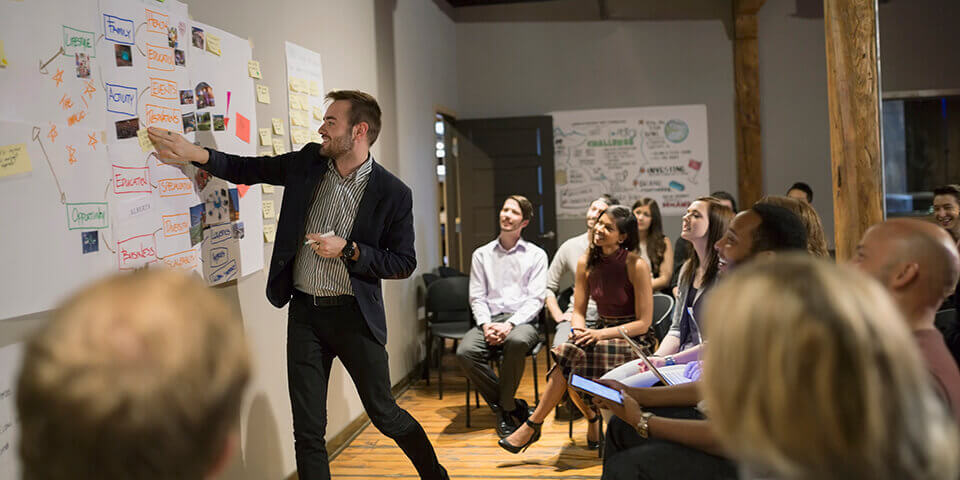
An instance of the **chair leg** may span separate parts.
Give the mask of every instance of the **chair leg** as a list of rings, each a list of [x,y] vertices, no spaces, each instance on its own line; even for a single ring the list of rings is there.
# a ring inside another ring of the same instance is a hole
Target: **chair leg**
[[[466,382],[465,399],[466,421],[466,428],[470,428],[471,424],[470,417],[471,416],[469,399],[470,397],[470,382],[467,377]]]
[[[531,356],[533,363],[534,388],[535,394],[535,406],[539,405],[540,398],[538,384],[539,375],[538,374],[537,360],[536,356]]]
[[[480,407],[479,402],[479,397],[478,390],[475,389],[474,392],[475,403],[475,407],[478,408]],[[468,400],[468,404],[469,406],[469,402]]]
[[[443,392],[442,373],[443,369],[442,362],[442,349],[439,356],[437,371],[438,371],[438,397],[441,401],[443,397]]]

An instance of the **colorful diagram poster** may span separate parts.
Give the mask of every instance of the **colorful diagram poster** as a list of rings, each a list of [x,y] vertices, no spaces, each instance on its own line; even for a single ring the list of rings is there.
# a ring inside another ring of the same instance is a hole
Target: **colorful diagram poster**
[[[690,105],[553,112],[557,210],[558,218],[582,218],[590,203],[603,193],[610,193],[627,206],[644,197],[654,198],[659,204],[663,215],[682,215],[688,205],[696,198],[710,194],[706,105]]]

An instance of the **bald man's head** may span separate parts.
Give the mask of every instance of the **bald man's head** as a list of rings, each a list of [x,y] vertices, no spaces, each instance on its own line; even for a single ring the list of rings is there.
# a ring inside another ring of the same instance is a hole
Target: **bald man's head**
[[[931,223],[910,219],[892,219],[869,228],[858,246],[854,264],[884,284],[899,302],[914,302],[913,307],[937,307],[954,289],[960,275],[960,255],[954,242],[944,230]]]

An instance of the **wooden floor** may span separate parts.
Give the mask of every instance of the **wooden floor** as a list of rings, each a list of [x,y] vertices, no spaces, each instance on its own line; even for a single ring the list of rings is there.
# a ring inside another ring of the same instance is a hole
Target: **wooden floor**
[[[440,460],[453,479],[600,479],[601,464],[596,451],[586,450],[586,422],[583,418],[574,422],[574,439],[569,439],[567,421],[557,422],[551,412],[544,424],[542,438],[524,453],[513,455],[499,448],[494,428],[494,416],[481,397],[480,408],[476,408],[471,397],[471,428],[466,428],[464,398],[465,381],[448,346],[443,358],[444,372],[444,400],[438,400],[436,371],[432,369],[430,385],[422,381],[409,388],[398,400],[399,405],[408,411],[421,423],[437,451]],[[394,442],[369,425],[331,463],[332,477],[340,479],[381,479],[385,478],[414,479],[419,478],[411,464]],[[528,356],[524,378],[517,395],[533,404],[534,394],[532,365]],[[545,385],[546,352],[541,352],[538,358],[541,391]]]

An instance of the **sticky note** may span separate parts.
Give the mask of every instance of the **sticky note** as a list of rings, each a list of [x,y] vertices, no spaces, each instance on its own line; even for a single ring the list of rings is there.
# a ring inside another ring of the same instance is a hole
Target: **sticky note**
[[[314,80],[310,80],[309,85],[309,94],[312,96],[317,96],[320,94],[319,90],[319,86],[318,82]]]
[[[32,171],[32,165],[25,143],[21,143],[4,146],[0,146],[0,177],[4,177],[8,176]]]
[[[268,194],[272,194],[275,193],[275,188],[273,185],[269,184],[261,184],[262,189],[262,193]]]
[[[272,122],[273,134],[278,135],[284,135],[284,131],[283,124],[282,120],[278,118],[272,118]]]
[[[322,143],[322,138],[318,132],[314,130],[315,131],[311,131],[311,140],[316,143]]]
[[[294,144],[301,145],[308,143],[309,134],[304,131],[300,129],[292,130],[291,135],[292,140]]]
[[[290,119],[293,126],[305,127],[308,125],[301,116],[300,111],[296,110],[290,110]]]
[[[262,74],[261,74],[259,62],[255,60],[249,60],[248,63],[248,73],[251,78],[260,79],[262,78]]]
[[[147,152],[153,150],[154,146],[148,137],[148,133],[146,129],[141,129],[137,131],[137,136],[139,143],[140,147],[142,151]]]
[[[264,239],[266,243],[274,243],[276,234],[276,224],[263,224],[263,231]]]
[[[220,38],[212,34],[208,31],[206,35],[206,50],[211,53],[220,56],[221,54]]]
[[[308,111],[312,110],[311,109],[310,103],[308,95],[304,93],[305,94],[301,94],[300,102],[301,106],[301,110]]]
[[[284,142],[282,139],[274,139],[273,142],[273,151],[275,155],[280,155],[286,153],[286,150]]]
[[[313,117],[315,120],[322,121],[323,119],[323,112],[321,107],[313,107]]]
[[[241,140],[247,143],[250,143],[250,120],[245,117],[242,114],[238,113],[236,115],[236,136]]]
[[[259,132],[260,144],[262,146],[269,146],[272,144],[270,128],[259,128],[258,131]]]
[[[257,100],[259,103],[270,104],[270,98],[269,89],[267,86],[258,84],[256,87]]]
[[[262,203],[263,218],[267,219],[274,218],[275,214],[274,207],[274,200],[264,200]]]
[[[289,106],[291,110],[297,110],[301,109],[301,104],[299,95],[290,92],[289,97]]]
[[[272,149],[264,149],[266,150],[261,150],[259,154],[261,156],[265,156],[270,157],[274,156],[274,154]]]
[[[289,80],[289,90],[293,92],[300,92],[301,90],[301,81],[300,79],[295,77],[291,77]]]

